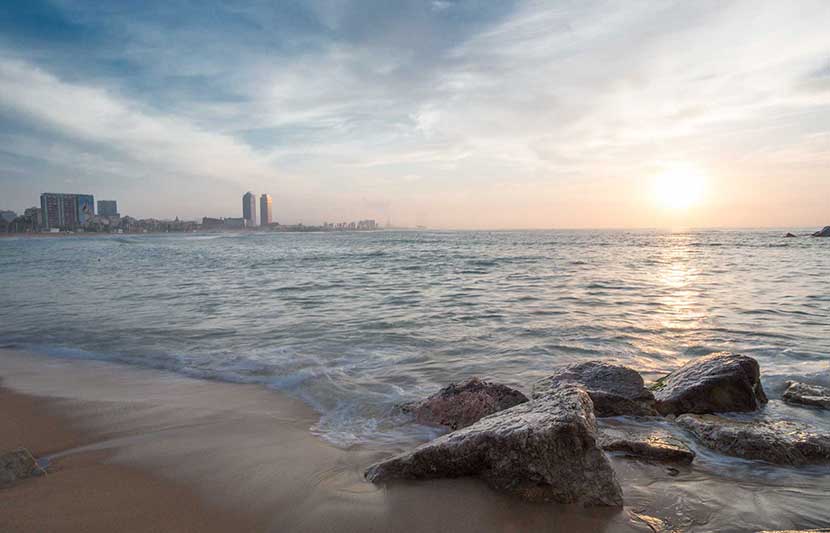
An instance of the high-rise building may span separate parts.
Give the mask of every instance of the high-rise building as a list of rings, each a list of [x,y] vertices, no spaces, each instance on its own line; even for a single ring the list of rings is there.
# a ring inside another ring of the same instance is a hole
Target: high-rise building
[[[260,217],[261,225],[264,226],[270,225],[272,222],[272,199],[270,195],[263,193],[260,197]]]
[[[55,228],[74,229],[84,224],[87,220],[95,215],[93,195],[79,194],[43,193],[41,199],[42,224],[47,229]]]
[[[247,221],[247,227],[252,227],[257,225],[256,214],[256,198],[255,194],[249,191],[243,197],[243,217],[241,217]]]
[[[117,207],[117,202],[114,200],[98,200],[97,205],[98,215],[106,217],[118,217],[119,215]]]

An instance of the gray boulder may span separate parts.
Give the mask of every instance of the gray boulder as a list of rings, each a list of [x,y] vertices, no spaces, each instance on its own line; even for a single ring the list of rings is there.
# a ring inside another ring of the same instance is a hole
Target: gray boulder
[[[656,408],[662,415],[687,413],[702,414],[721,412],[741,412],[754,411],[766,403],[767,399],[760,381],[760,369],[756,359],[746,356],[722,352],[695,359],[655,383],[652,387],[657,403]]]
[[[683,415],[677,418],[677,424],[694,434],[705,446],[727,455],[754,460],[760,460],[775,464],[794,466],[813,464],[830,463],[830,433],[813,431],[808,425],[789,421],[745,421],[730,419],[713,415]]]
[[[537,501],[612,506],[622,506],[622,493],[608,459],[596,443],[596,422],[590,397],[579,387],[565,386],[547,395],[485,417],[469,427],[447,434],[410,451],[371,466],[366,472],[366,478],[375,483],[407,479],[421,479],[478,476],[495,488],[515,494],[528,501]]]
[[[813,237],[830,237],[830,226],[825,226],[823,229],[812,234]]]
[[[662,430],[655,430],[648,432],[628,432],[616,430],[604,430],[600,431],[598,439],[601,448],[608,452],[618,453],[627,457],[659,462],[690,464],[693,460],[696,454],[690,449],[684,443],[667,432]]]
[[[793,238],[798,237],[794,234],[789,232],[784,235],[785,238]]]
[[[18,480],[38,475],[42,475],[44,472],[35,460],[31,453],[24,448],[19,448],[0,455],[0,487],[5,487],[9,486]]]
[[[625,366],[599,361],[587,361],[566,366],[554,374],[539,381],[533,387],[533,398],[541,398],[565,384],[574,384],[586,389],[592,400],[596,416],[603,417],[626,415],[652,416],[658,414],[655,408],[655,400],[653,394],[645,388],[643,380],[639,373]]]
[[[451,384],[433,395],[423,400],[401,406],[404,412],[413,413],[417,422],[422,424],[447,427],[454,430],[469,426],[483,417],[528,401],[527,397],[519,391],[503,385],[472,378],[461,385]]]
[[[830,409],[830,389],[820,386],[791,381],[786,382],[787,387],[782,397],[784,401],[790,403],[814,406],[826,409]]]

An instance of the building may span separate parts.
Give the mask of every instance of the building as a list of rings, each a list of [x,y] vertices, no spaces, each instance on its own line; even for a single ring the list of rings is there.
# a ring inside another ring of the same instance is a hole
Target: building
[[[362,220],[358,222],[357,227],[358,230],[375,230],[379,228],[375,220]]]
[[[223,221],[223,227],[231,229],[240,229],[250,227],[248,219],[244,218],[224,218]]]
[[[41,200],[42,226],[47,229],[75,229],[81,226],[89,219],[95,215],[93,195],[81,194],[42,193]]]
[[[0,210],[0,219],[1,219],[7,223],[8,223],[12,222],[16,217],[17,219],[17,215],[14,211],[8,210]]]
[[[256,198],[255,194],[249,191],[243,197],[243,219],[247,221],[246,227],[252,227],[257,225],[256,208]]]
[[[117,206],[117,202],[113,200],[98,200],[97,205],[98,215],[104,217],[119,217]]]
[[[263,226],[269,226],[272,222],[272,199],[270,195],[263,193],[260,198],[260,224]]]
[[[202,229],[221,229],[224,225],[223,219],[207,217],[203,217],[202,222]]]

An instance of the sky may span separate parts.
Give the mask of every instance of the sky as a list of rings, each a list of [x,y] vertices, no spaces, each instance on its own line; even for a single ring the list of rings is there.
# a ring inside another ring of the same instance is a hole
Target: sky
[[[0,209],[20,210],[39,203],[40,192],[80,192],[118,201],[121,213],[142,218],[241,216],[241,196],[247,191],[272,194],[276,222],[305,224],[373,218],[384,224],[446,228],[536,228],[824,226],[830,223],[830,8],[828,0],[761,1],[453,1],[327,0],[238,2],[155,0],[107,2],[29,0],[7,3],[0,12]]]

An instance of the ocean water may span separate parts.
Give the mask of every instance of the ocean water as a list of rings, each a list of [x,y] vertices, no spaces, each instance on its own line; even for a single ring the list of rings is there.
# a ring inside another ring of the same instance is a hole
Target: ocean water
[[[524,389],[560,365],[595,358],[617,360],[640,370],[648,380],[671,370],[687,359],[723,349],[757,357],[770,397],[779,397],[784,379],[799,378],[830,384],[830,239],[782,239],[784,230],[677,231],[574,231],[295,233],[189,234],[0,239],[0,345],[40,351],[63,357],[97,358],[165,369],[211,379],[264,384],[304,399],[322,414],[313,431],[338,446],[400,444],[426,439],[435,431],[412,424],[395,409],[401,402],[422,397],[451,382],[479,375]],[[828,419],[809,410],[808,422],[830,428]]]

